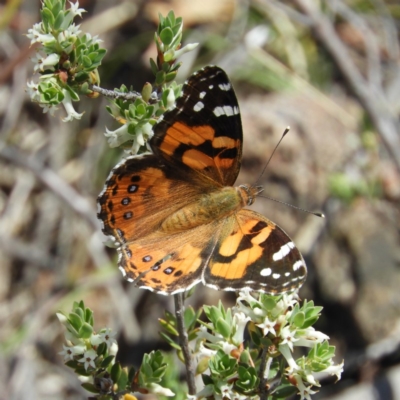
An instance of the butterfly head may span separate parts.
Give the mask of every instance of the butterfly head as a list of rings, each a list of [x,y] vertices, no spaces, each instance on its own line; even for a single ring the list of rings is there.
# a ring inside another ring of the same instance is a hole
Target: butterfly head
[[[254,186],[243,184],[245,185],[239,185],[239,190],[241,193],[243,201],[243,205],[246,206],[250,206],[254,203],[257,196],[264,191],[263,186]]]

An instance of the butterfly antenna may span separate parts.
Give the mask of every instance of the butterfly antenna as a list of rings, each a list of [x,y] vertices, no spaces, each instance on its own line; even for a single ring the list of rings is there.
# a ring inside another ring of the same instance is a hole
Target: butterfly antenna
[[[318,212],[314,212],[298,207],[286,202],[278,200],[275,199],[264,195],[260,195],[257,197],[260,197],[271,200],[278,203],[282,204],[301,211],[318,217],[325,218],[325,215],[322,213]]]
[[[290,130],[290,126],[288,126],[284,131],[281,138],[280,139],[272,152],[269,158],[257,180],[254,186],[258,186],[257,185],[261,179],[267,168],[275,152],[283,139]]]

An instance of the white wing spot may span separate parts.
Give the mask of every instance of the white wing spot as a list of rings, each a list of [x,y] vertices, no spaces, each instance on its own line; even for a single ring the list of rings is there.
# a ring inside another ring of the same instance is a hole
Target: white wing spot
[[[204,103],[200,101],[198,102],[197,102],[193,108],[194,111],[197,112],[204,108]]]
[[[272,273],[272,278],[275,279],[279,279],[281,276],[281,274],[275,273],[273,275]]]
[[[124,278],[126,276],[126,272],[124,268],[121,266],[120,265],[119,269],[121,272]]]
[[[273,257],[272,257],[274,261],[282,260],[288,253],[289,255],[290,250],[294,248],[295,246],[293,242],[288,242],[288,243],[282,246],[281,246],[280,250],[273,254]]]
[[[205,97],[206,93],[207,92],[203,91],[199,94],[200,99],[203,99]]]
[[[272,272],[271,268],[265,268],[261,270],[260,273],[261,276],[270,276]]]
[[[222,107],[216,107],[214,110],[214,114],[218,117],[222,115],[224,115],[224,111]]]
[[[209,88],[210,90],[213,89],[214,85],[209,85]]]
[[[218,85],[221,90],[225,91],[229,91],[231,88],[231,87],[230,83],[225,83],[227,84],[220,84]]]
[[[223,115],[230,116],[239,114],[239,109],[236,105],[235,107],[225,105],[224,107],[219,106],[214,109],[214,114],[218,117]]]
[[[293,266],[292,269],[293,267],[293,271],[297,271],[299,268],[303,266],[303,261],[301,260],[297,261],[296,261]]]
[[[284,274],[285,276],[286,277],[290,276],[290,272],[287,272]]]

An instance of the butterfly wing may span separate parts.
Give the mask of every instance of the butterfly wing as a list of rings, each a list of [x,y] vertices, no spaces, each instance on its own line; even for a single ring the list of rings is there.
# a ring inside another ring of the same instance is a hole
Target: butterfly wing
[[[307,274],[306,265],[301,254],[287,234],[278,226],[260,214],[250,210],[242,210],[226,220],[207,266],[204,271],[203,280],[206,285],[223,290],[240,290],[246,288],[271,294],[279,294],[299,288],[304,282]]]
[[[201,194],[208,190],[198,185],[194,185],[187,182],[190,178],[186,172],[183,176],[179,169],[171,168],[163,163],[161,159],[154,155],[148,154],[140,156],[133,156],[124,160],[112,170],[108,178],[104,189],[98,198],[98,217],[103,223],[103,232],[112,238],[120,245],[145,237],[158,229],[161,223],[166,217],[187,204],[194,201]]]
[[[154,137],[149,141],[154,154],[163,158],[174,164],[179,169],[190,169],[196,171],[202,180],[218,186],[232,186],[236,180],[240,167],[242,151],[242,129],[238,103],[237,99],[230,82],[224,71],[217,67],[209,66],[192,75],[183,87],[181,97],[177,99],[175,109],[166,112],[154,128]]]
[[[168,235],[159,231],[151,234],[142,239],[123,244],[119,249],[119,266],[124,275],[129,281],[134,282],[137,286],[155,291],[161,294],[173,294],[185,291],[201,281],[204,267],[213,251],[221,225],[221,221],[217,221],[211,224],[204,225],[173,235]]]

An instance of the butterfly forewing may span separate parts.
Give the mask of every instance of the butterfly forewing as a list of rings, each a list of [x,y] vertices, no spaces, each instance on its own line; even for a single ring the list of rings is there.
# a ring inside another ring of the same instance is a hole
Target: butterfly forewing
[[[104,223],[103,233],[116,239],[119,244],[134,241],[144,237],[156,231],[166,216],[194,201],[198,195],[204,193],[205,189],[197,185],[188,184],[188,174],[183,178],[179,170],[169,168],[163,164],[161,159],[154,155],[146,155],[129,157],[114,168],[107,180],[105,188],[98,198],[99,210],[98,216]]]
[[[207,181],[211,180],[223,186],[230,186],[234,184],[240,168],[242,149],[242,129],[238,103],[235,93],[227,76],[219,67],[207,67],[191,76],[182,89],[182,95],[177,101],[174,109],[165,113],[160,121],[154,128],[154,136],[150,142],[153,151],[157,155],[173,162],[177,168],[183,169],[187,168],[197,171]]]

